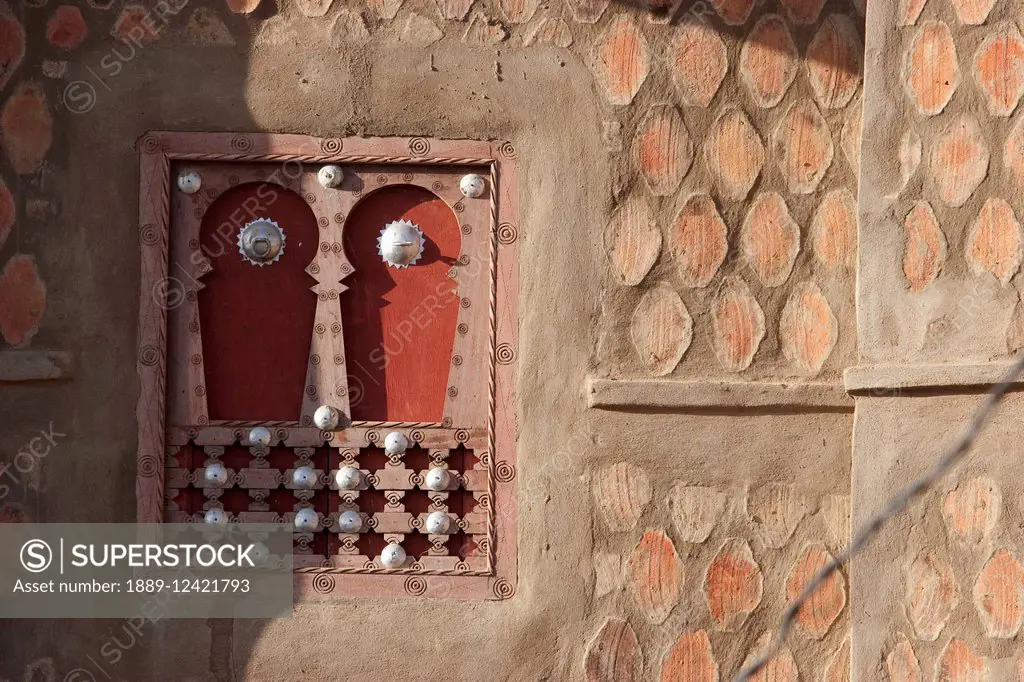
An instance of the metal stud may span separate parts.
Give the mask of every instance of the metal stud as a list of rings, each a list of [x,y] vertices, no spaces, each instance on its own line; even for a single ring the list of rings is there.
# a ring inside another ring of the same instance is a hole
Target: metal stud
[[[244,225],[239,232],[237,240],[239,251],[243,258],[255,266],[263,267],[278,261],[284,252],[286,238],[284,232],[278,223],[267,218],[258,218]]]
[[[425,522],[425,527],[428,533],[433,534],[447,534],[451,526],[451,519],[447,513],[440,511],[436,511],[429,514]]]
[[[335,473],[335,481],[339,490],[353,490],[358,488],[362,480],[362,472],[357,468],[350,466],[343,466]]]
[[[314,509],[308,508],[303,508],[298,511],[293,520],[295,528],[299,531],[304,532],[314,532],[318,530],[320,525],[319,515]]]
[[[448,470],[442,467],[433,467],[427,472],[424,483],[428,490],[435,491],[442,491],[447,489],[451,480]]]
[[[344,176],[343,169],[337,165],[325,165],[318,170],[317,179],[321,186],[325,188],[336,188],[342,183]]]
[[[271,432],[265,427],[258,426],[251,429],[248,436],[249,446],[261,448],[269,446],[271,439]]]
[[[459,184],[462,194],[468,198],[478,198],[482,196],[486,189],[486,181],[481,175],[475,174],[467,174],[462,177]]]
[[[225,485],[228,479],[228,473],[223,464],[218,462],[209,464],[205,469],[204,479],[207,483],[213,486],[218,487]]]
[[[202,183],[201,177],[199,173],[195,171],[183,172],[177,176],[176,183],[179,190],[185,194],[192,195],[196,193],[200,190]]]
[[[294,469],[293,476],[293,483],[297,488],[308,489],[313,487],[317,480],[316,472],[310,466],[305,466]]]
[[[349,510],[344,512],[339,515],[339,524],[338,528],[340,533],[357,533],[361,531],[363,524],[362,516],[358,512]]]
[[[321,430],[336,430],[340,422],[340,412],[334,407],[327,405],[322,405],[314,411],[313,419],[314,425]]]
[[[256,566],[262,566],[268,562],[270,554],[269,549],[263,542],[256,542],[252,544],[252,548],[248,555]]]
[[[213,526],[226,526],[229,520],[227,513],[222,508],[216,507],[206,511],[204,515],[204,523]]]
[[[399,456],[405,453],[409,445],[409,440],[402,432],[394,431],[387,434],[384,441],[384,451],[387,456]]]
[[[381,562],[385,568],[391,569],[400,567],[405,564],[407,557],[407,553],[401,545],[393,542],[383,549],[381,553]]]
[[[424,248],[424,235],[418,226],[405,219],[387,223],[378,236],[378,252],[385,263],[394,268],[402,269],[414,264],[420,259]]]

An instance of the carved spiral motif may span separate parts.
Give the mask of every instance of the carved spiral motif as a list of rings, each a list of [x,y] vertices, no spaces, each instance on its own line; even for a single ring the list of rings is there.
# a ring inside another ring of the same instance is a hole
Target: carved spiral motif
[[[369,444],[374,445],[378,443],[380,439],[380,436],[378,432],[373,430],[371,430],[366,433],[366,439]]]
[[[417,597],[422,596],[426,591],[427,587],[427,583],[425,578],[421,576],[409,576],[404,583],[404,588],[409,595]]]
[[[460,256],[458,260],[461,265],[468,265],[470,261],[470,257],[468,254],[464,254]]]
[[[336,154],[343,150],[343,143],[341,139],[337,138],[328,138],[321,141],[321,150],[327,154]]]
[[[308,385],[306,388],[306,392],[308,396],[313,397],[317,396],[317,390],[316,386],[312,385]]]
[[[503,343],[498,345],[495,352],[496,356],[496,360],[499,364],[506,365],[510,364],[515,361],[516,355],[514,348],[509,343]]]
[[[206,210],[201,206],[196,206],[193,210],[193,214],[196,219],[202,219]]]
[[[326,326],[322,323],[317,323],[314,328],[314,331],[319,335],[323,335],[326,331]]]
[[[414,179],[412,178],[414,177],[412,173],[403,173],[401,177],[404,182],[410,182]]]
[[[191,302],[193,302],[197,300],[197,294],[194,290],[190,290],[186,292],[186,299]]]
[[[469,572],[470,568],[469,564],[463,561],[458,561],[455,566],[455,570],[459,572]]]
[[[146,224],[141,226],[140,231],[140,241],[146,245],[153,245],[159,242],[160,236],[156,226],[153,224]]]
[[[338,298],[338,294],[336,290],[333,289],[328,291],[328,297],[330,300],[334,300]]]
[[[186,435],[189,440],[195,440],[198,436],[198,430],[194,428],[190,428],[186,430]]]
[[[342,331],[340,323],[334,322],[336,323],[332,323],[331,327],[331,331],[336,334],[341,332]]]
[[[197,320],[193,320],[189,322],[188,327],[189,331],[193,333],[197,333],[201,330],[199,324]]]
[[[329,219],[325,216],[320,216],[318,219],[318,224],[320,228],[324,228],[328,227],[330,223]]]
[[[202,385],[197,385],[194,390],[195,395],[202,397],[206,395],[206,388]]]
[[[331,248],[330,244],[326,242],[322,242],[319,247],[322,252],[329,252]]]
[[[479,495],[477,502],[480,508],[485,510],[490,509],[491,505],[491,496],[487,493],[483,493]]]
[[[327,294],[324,292],[320,292],[318,295],[318,300],[322,301],[326,301],[327,299]]]
[[[518,229],[511,223],[506,222],[499,224],[497,234],[499,243],[503,245],[509,245],[515,243],[518,237]]]
[[[460,305],[463,309],[467,309],[471,307],[471,302],[469,298],[465,297],[463,297],[460,301]]]
[[[190,360],[191,364],[198,365],[202,363],[202,358],[200,354],[196,353],[191,355]]]
[[[306,202],[311,204],[316,202],[316,197],[314,194],[310,193],[306,193],[302,196]]]
[[[431,185],[431,189],[435,192],[440,192],[444,190],[444,186],[442,182],[436,179]]]
[[[429,153],[430,149],[429,141],[421,137],[411,138],[409,145],[409,151],[415,156],[424,156]]]
[[[153,455],[144,455],[139,459],[138,466],[139,475],[147,478],[156,476],[160,467],[160,459]]]
[[[312,418],[308,415],[306,415],[302,417],[300,422],[302,426],[307,427],[311,425],[312,423]]]
[[[380,174],[376,176],[376,181],[379,185],[383,185],[387,183],[389,181],[388,180],[387,176],[383,174]]]
[[[469,331],[469,325],[465,323],[461,323],[457,325],[457,330],[460,335],[466,335]]]
[[[422,442],[424,436],[424,432],[419,429],[415,429],[410,432],[410,436],[413,442],[418,443]]]
[[[239,134],[231,138],[230,145],[233,151],[243,153],[250,152],[253,148],[253,140],[249,135]]]
[[[348,264],[343,264],[340,269],[340,272],[344,275],[345,275],[349,274],[352,270],[351,266]]]
[[[346,536],[341,538],[341,547],[345,550],[350,552],[356,549],[357,545],[354,537]]]
[[[334,356],[333,360],[335,365],[340,365],[344,364],[344,358],[342,355],[338,354]]]
[[[160,353],[157,347],[153,345],[145,345],[140,348],[139,357],[140,363],[146,366],[153,366],[157,365],[159,361]]]
[[[188,247],[192,250],[198,250],[200,246],[200,243],[198,239],[193,238],[188,241]]]
[[[441,423],[443,428],[450,428],[452,425],[452,419],[449,417],[444,417]]]
[[[318,264],[317,263],[313,263],[309,266],[309,270],[311,274],[317,274],[320,272],[320,268]]]
[[[492,585],[492,592],[497,599],[502,600],[510,599],[515,593],[515,587],[511,582],[504,578],[498,578]]]
[[[345,218],[344,214],[340,212],[334,214],[333,218],[336,223],[340,224],[344,222]]]
[[[458,394],[458,390],[455,386],[451,386],[447,389],[447,393],[448,397],[453,398],[457,396]]]
[[[141,147],[144,153],[150,154],[154,154],[162,151],[162,142],[157,136],[146,134],[141,141]]]
[[[288,429],[280,428],[275,431],[275,435],[276,439],[280,442],[288,440],[289,434]]]
[[[376,570],[380,568],[374,560],[369,560],[363,564],[363,570]]]
[[[228,175],[228,184],[233,187],[239,184],[240,180],[239,176],[234,174]]]
[[[453,365],[456,366],[461,366],[463,363],[463,358],[459,355],[453,355],[451,360]]]
[[[318,354],[315,354],[311,355],[310,360],[311,364],[315,365],[319,365],[321,361],[320,357]]]
[[[454,211],[458,214],[462,214],[465,210],[465,205],[461,202],[457,202],[453,207]]]
[[[505,158],[514,159],[516,158],[516,150],[512,143],[508,141],[504,141],[500,146],[498,150],[499,154]]]
[[[479,459],[480,464],[484,466],[489,466],[491,459],[489,452],[484,452],[480,454]]]
[[[495,479],[501,483],[507,483],[513,480],[516,474],[514,466],[504,460],[499,462],[498,462],[495,468]]]
[[[341,253],[343,249],[343,245],[339,242],[336,242],[332,244],[331,249],[334,253]]]
[[[379,521],[376,517],[371,515],[371,516],[367,517],[366,522],[367,527],[371,529],[376,529],[378,525]]]
[[[335,580],[333,576],[327,573],[319,573],[314,576],[312,583],[313,588],[318,594],[325,595],[332,593],[335,588]]]
[[[472,232],[472,228],[471,225],[467,224],[462,224],[461,229],[462,233],[466,235],[470,234]]]
[[[455,431],[454,436],[456,442],[461,443],[467,443],[471,435],[467,429],[459,429]]]
[[[347,394],[347,390],[345,386],[339,384],[335,388],[334,394],[338,397],[343,397]]]
[[[199,415],[197,419],[197,423],[200,425],[205,426],[209,424],[209,419],[207,415]]]

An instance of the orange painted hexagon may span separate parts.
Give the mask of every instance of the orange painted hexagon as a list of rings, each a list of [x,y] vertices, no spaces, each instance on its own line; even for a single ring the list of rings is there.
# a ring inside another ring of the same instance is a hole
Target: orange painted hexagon
[[[978,275],[986,272],[992,274],[1005,288],[1020,268],[1022,253],[1022,239],[1021,226],[1017,219],[1011,206],[1002,198],[989,198],[982,207],[967,236],[966,249],[966,260],[973,274]]]
[[[81,44],[88,34],[88,29],[80,9],[70,5],[64,5],[57,8],[47,23],[46,32],[49,42],[59,48],[69,50]]]
[[[915,560],[908,571],[906,597],[905,603],[907,616],[918,638],[927,641],[936,640],[959,602],[959,590],[951,567],[934,553],[930,552]]]
[[[1024,567],[1013,553],[1004,549],[996,552],[984,566],[974,586],[973,597],[975,607],[988,637],[998,639],[1009,639],[1016,636],[1021,627],[1024,616]]]
[[[762,141],[753,125],[740,109],[732,108],[725,111],[714,123],[708,133],[704,146],[704,158],[720,196],[725,199],[742,200],[746,197],[761,171],[766,156]]]
[[[797,613],[797,624],[800,629],[812,638],[820,640],[827,633],[846,605],[846,582],[841,572],[836,571],[831,574]],[[786,594],[789,601],[793,601],[813,578],[817,572],[824,568],[833,558],[823,544],[811,544],[804,548],[792,569],[786,584]]]
[[[27,83],[19,86],[5,104],[0,115],[0,141],[11,165],[18,174],[33,174],[40,169],[53,141],[53,121],[43,89],[36,84]]]
[[[993,7],[996,0],[951,0],[951,3],[961,23],[971,25],[980,25],[984,23]]]
[[[799,227],[791,217],[786,203],[777,192],[757,194],[743,223],[740,238],[741,252],[746,262],[756,274],[763,285],[770,287],[781,286],[789,277],[799,250],[800,238]]]
[[[588,646],[584,662],[585,673],[587,682],[634,682],[640,680],[640,670],[642,663],[640,647],[634,631],[627,621],[615,617],[607,619],[600,630]]]
[[[1005,22],[987,36],[975,54],[974,67],[974,76],[990,113],[999,116],[1008,116],[1013,113],[1024,91],[1024,40],[1015,25]]]
[[[773,140],[778,159],[778,166],[790,192],[796,194],[809,194],[815,190],[831,164],[835,154],[830,131],[827,124],[815,105],[809,101],[791,105],[776,127]]]
[[[758,106],[768,108],[776,106],[781,100],[795,78],[799,57],[797,50],[785,21],[780,15],[768,14],[761,18],[750,32],[744,42],[740,52],[739,71],[741,80]]]
[[[715,11],[722,19],[725,24],[732,26],[738,26],[744,24],[750,15],[754,5],[754,0],[709,0]]]
[[[760,603],[763,596],[763,576],[760,568],[754,559],[749,545],[744,539],[731,538],[725,541],[709,565],[706,574],[703,588],[706,601],[711,615],[724,631],[733,632],[739,630],[753,611]]]
[[[833,190],[826,194],[813,216],[810,233],[812,247],[817,261],[831,268],[848,268],[854,265],[857,249],[857,210],[855,198],[848,189]]]
[[[784,356],[797,368],[805,374],[815,374],[819,372],[830,355],[837,341],[838,333],[838,323],[827,300],[814,282],[802,282],[795,287],[782,312],[779,328],[779,334]]]
[[[635,197],[631,197],[624,202],[609,222],[604,233],[604,248],[617,281],[625,286],[635,286],[642,281],[656,261],[662,247],[662,234],[655,223],[649,206],[646,200]]]
[[[8,261],[0,275],[0,334],[7,343],[16,348],[28,346],[32,338],[36,333],[46,305],[46,288],[40,276],[33,257],[26,255],[15,255]]]
[[[958,639],[952,639],[946,647],[936,667],[936,682],[988,682],[989,678],[986,671],[986,664],[984,659],[974,653],[966,643]]]
[[[683,633],[667,653],[662,663],[660,682],[718,682],[719,678],[718,666],[714,658],[710,641],[705,631],[698,630],[691,633]]]
[[[663,623],[679,600],[682,581],[679,558],[672,542],[665,534],[659,531],[647,531],[633,550],[629,560],[630,575],[638,605],[644,616],[653,624]]]
[[[956,48],[949,28],[944,22],[926,21],[918,28],[904,56],[902,75],[905,90],[919,112],[924,115],[932,116],[941,112],[949,102],[960,82],[960,73]]]
[[[956,118],[933,140],[928,157],[928,169],[930,178],[939,198],[947,205],[955,207],[963,206],[988,174],[989,151],[976,118],[971,115],[961,115]]]
[[[821,24],[806,51],[805,67],[816,99],[821,106],[830,109],[840,108],[847,105],[859,88],[864,50],[853,24],[849,18],[843,15],[832,14]]]
[[[924,201],[918,201],[904,219],[904,242],[903,271],[912,292],[920,292],[935,279],[945,262],[947,251],[946,239],[929,204]]]
[[[707,107],[715,96],[728,70],[728,59],[726,45],[712,28],[701,21],[681,26],[668,47],[666,56],[675,85],[686,103],[692,106]]]
[[[889,682],[922,682],[922,677],[919,662],[908,639],[902,633],[898,633],[895,645],[886,658],[886,666]]]
[[[693,156],[693,146],[688,131],[675,107],[670,105],[655,105],[650,108],[638,127],[633,146],[634,161],[640,173],[655,196],[667,196],[676,190],[692,164]]]
[[[594,72],[600,88],[610,103],[617,105],[625,105],[630,104],[648,75],[650,67],[650,56],[647,42],[641,31],[633,21],[625,15],[616,16],[598,38],[594,46]]]
[[[723,368],[732,372],[741,372],[749,367],[765,335],[765,317],[762,309],[744,281],[737,277],[726,278],[725,285],[712,306],[713,345],[716,357]]]
[[[942,507],[943,517],[948,529],[957,536],[968,542],[976,544],[989,537],[997,524],[1002,512],[1002,496],[1000,487],[995,480],[985,477],[975,477],[961,483],[947,494]]]
[[[670,225],[667,240],[669,252],[678,267],[678,271],[684,285],[688,287],[706,287],[715,275],[725,258],[727,250],[727,229],[716,208],[714,200],[709,195],[693,195],[686,202]]]

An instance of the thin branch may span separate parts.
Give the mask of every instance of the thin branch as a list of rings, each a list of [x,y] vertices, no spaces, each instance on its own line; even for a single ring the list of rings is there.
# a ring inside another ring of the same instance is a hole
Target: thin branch
[[[835,571],[846,564],[870,543],[886,523],[903,511],[912,500],[930,489],[956,464],[969,452],[985,424],[1001,400],[1024,371],[1024,356],[1022,356],[988,395],[985,401],[972,418],[965,432],[936,463],[929,473],[908,485],[894,497],[871,519],[857,533],[849,546],[816,574],[784,612],[777,635],[764,653],[739,672],[734,682],[747,682],[778,654],[785,642],[800,609]]]

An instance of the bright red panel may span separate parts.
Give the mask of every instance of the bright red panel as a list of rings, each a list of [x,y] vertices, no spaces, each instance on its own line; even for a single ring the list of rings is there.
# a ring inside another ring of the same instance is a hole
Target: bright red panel
[[[201,246],[212,264],[212,271],[201,280],[206,287],[199,292],[198,302],[201,321],[207,397],[210,420],[300,420],[317,298],[310,288],[316,281],[304,271],[315,255],[320,235],[316,217],[300,195],[273,184],[255,183],[238,186],[224,193],[207,209],[201,224]],[[238,251],[237,236],[240,229],[255,217],[275,220],[285,232],[285,248],[279,262],[259,268],[244,260]]]
[[[350,289],[341,295],[347,364],[353,420],[442,421],[459,304],[454,281],[447,274],[457,261],[461,247],[460,227],[453,211],[433,193],[417,187],[401,185],[375,191],[355,206],[345,223],[344,248],[356,272],[343,281]],[[419,262],[405,270],[388,267],[377,253],[377,238],[386,223],[404,218],[419,226],[426,238],[424,253]]]

